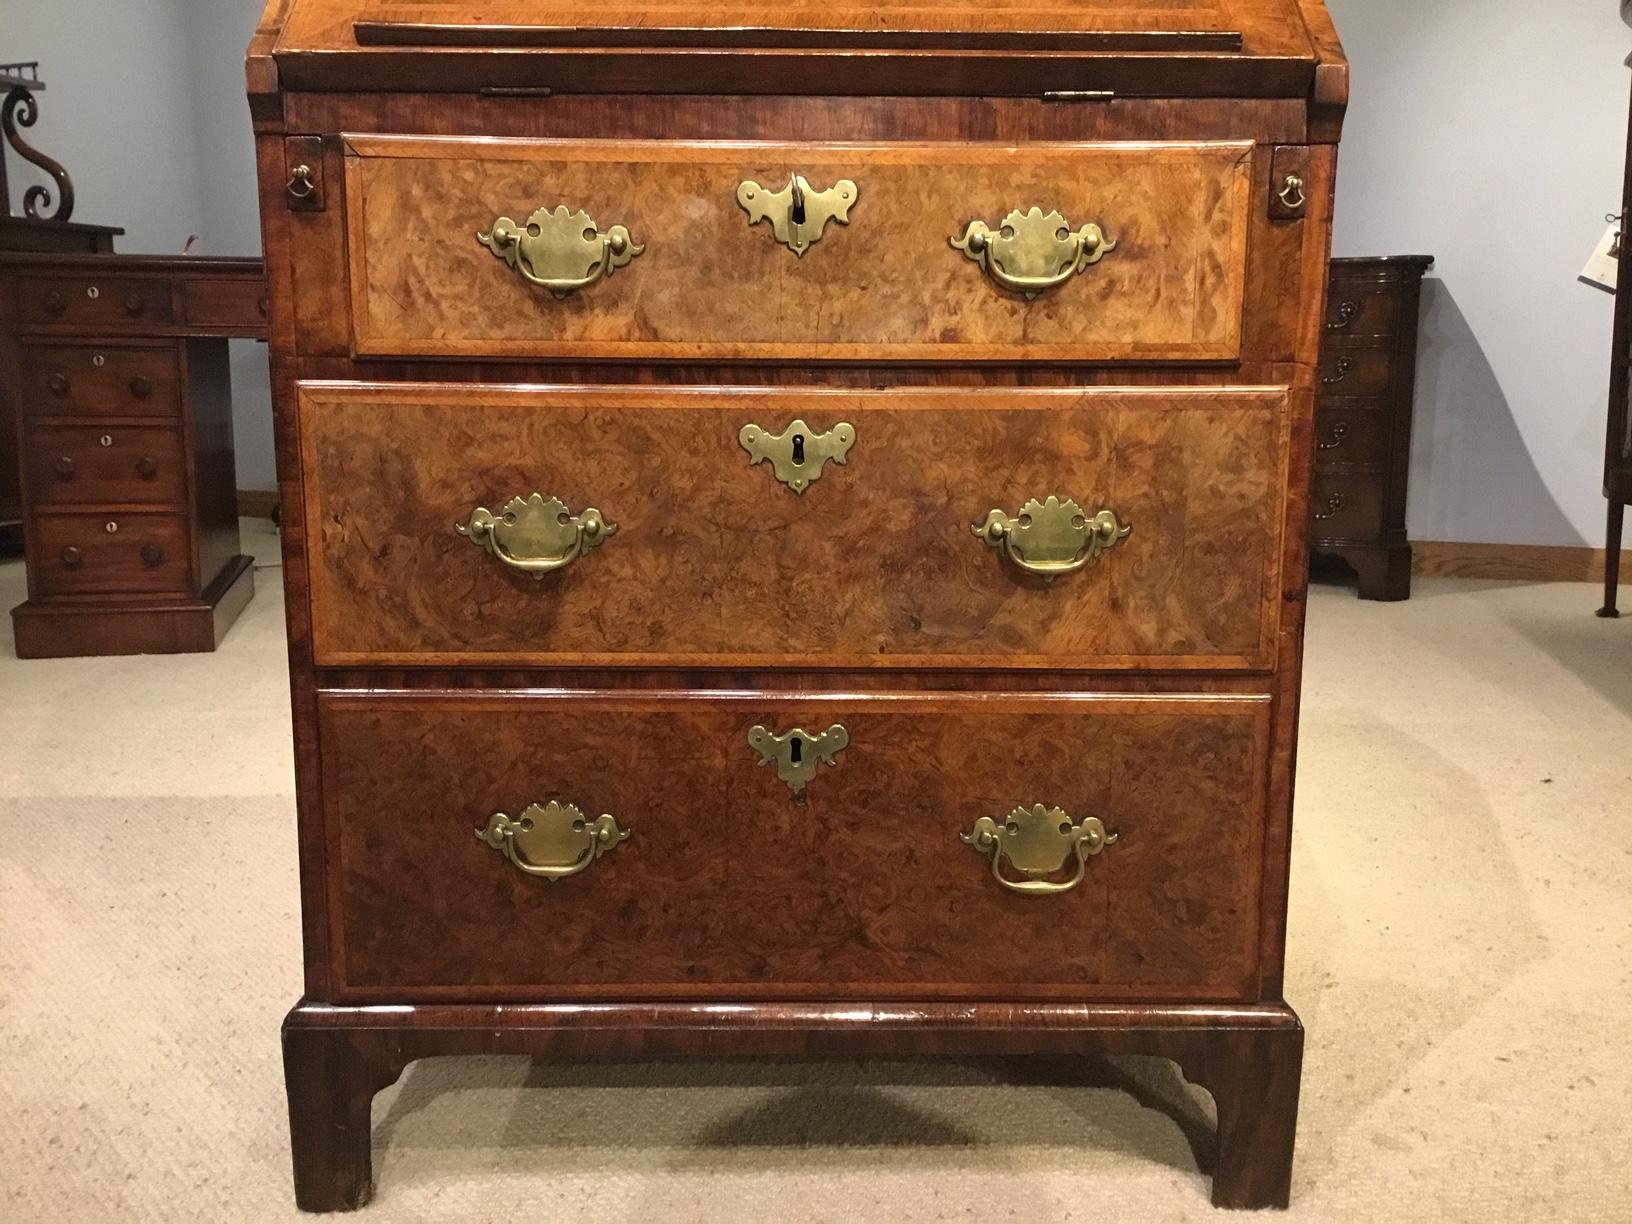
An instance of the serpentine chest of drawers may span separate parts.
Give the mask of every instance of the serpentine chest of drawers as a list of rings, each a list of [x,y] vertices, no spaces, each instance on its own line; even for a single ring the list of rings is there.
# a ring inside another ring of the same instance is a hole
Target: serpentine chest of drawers
[[[269,281],[297,760],[306,988],[283,1028],[297,1200],[309,1210],[353,1208],[371,1193],[369,1099],[416,1058],[473,1053],[596,1056],[1166,1055],[1218,1101],[1215,1203],[1274,1206],[1288,1198],[1303,1033],[1281,990],[1317,361],[1345,63],[1320,0],[1082,0],[1059,4],[700,7],[646,0],[596,12],[498,0],[274,0],[249,54]]]

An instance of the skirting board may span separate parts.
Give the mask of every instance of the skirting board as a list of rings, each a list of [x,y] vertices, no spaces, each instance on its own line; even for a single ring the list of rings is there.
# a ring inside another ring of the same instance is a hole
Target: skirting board
[[[1413,540],[1413,573],[1419,576],[1473,578],[1496,580],[1527,580],[1537,582],[1603,582],[1606,550],[1583,547],[1471,543]],[[1621,574],[1632,581],[1632,549],[1622,552]]]
[[[241,490],[236,491],[239,517],[270,518],[279,501],[279,494],[274,490]]]
[[[1605,550],[1582,547],[1470,543],[1412,540],[1414,574],[1421,576],[1474,578],[1496,580],[1602,582],[1604,573]],[[276,490],[238,490],[238,513],[245,517],[270,518],[279,500]],[[1632,580],[1632,549],[1622,553],[1622,573]]]

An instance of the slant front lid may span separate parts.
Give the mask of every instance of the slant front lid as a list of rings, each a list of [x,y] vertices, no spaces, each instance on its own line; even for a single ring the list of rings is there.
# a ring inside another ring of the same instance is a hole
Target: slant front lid
[[[561,91],[917,92],[1018,92],[1003,86],[1019,58],[1046,71],[1029,79],[1027,91],[1054,88],[1164,95],[1307,96],[1317,62],[1337,55],[1321,0],[872,0],[784,0],[780,3],[684,0],[611,0],[599,5],[568,4],[561,0],[274,0],[283,6],[262,29],[275,34],[275,53],[285,86],[297,88],[481,89],[523,85]]]

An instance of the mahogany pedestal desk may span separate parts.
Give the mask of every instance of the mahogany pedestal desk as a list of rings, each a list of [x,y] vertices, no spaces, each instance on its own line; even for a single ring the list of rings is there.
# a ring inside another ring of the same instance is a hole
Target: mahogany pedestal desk
[[[1163,1054],[1217,1099],[1216,1204],[1284,1206],[1289,1192],[1303,1033],[1281,990],[1316,387],[1335,157],[1348,71],[1320,0],[1086,0],[1038,5],[702,5],[644,0],[596,11],[509,0],[274,0],[249,52],[268,274],[297,768],[306,990],[283,1030],[297,1203],[310,1211],[355,1208],[371,1194],[369,1099],[416,1058],[495,1052],[559,1057]]]
[[[29,600],[12,611],[17,653],[23,658],[213,651],[253,594],[253,561],[240,548],[226,336],[265,336],[268,310],[261,263],[254,259],[2,253],[0,257],[0,397],[16,417]]]

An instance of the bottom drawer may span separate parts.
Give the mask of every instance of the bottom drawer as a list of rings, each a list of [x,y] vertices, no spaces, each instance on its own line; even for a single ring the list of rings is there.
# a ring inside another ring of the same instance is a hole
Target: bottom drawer
[[[190,548],[186,515],[179,514],[125,513],[67,514],[41,513],[34,519],[34,556],[31,561],[32,590],[37,595],[121,593],[164,593],[189,591],[191,584]]]
[[[680,694],[580,693],[537,695],[322,695],[319,707],[335,1001],[678,997],[1256,999],[1268,698],[898,694],[784,697],[737,693]]]
[[[1321,470],[1315,476],[1311,500],[1311,538],[1315,540],[1342,540],[1358,542],[1378,542],[1385,531],[1386,473],[1376,472],[1345,473]]]

